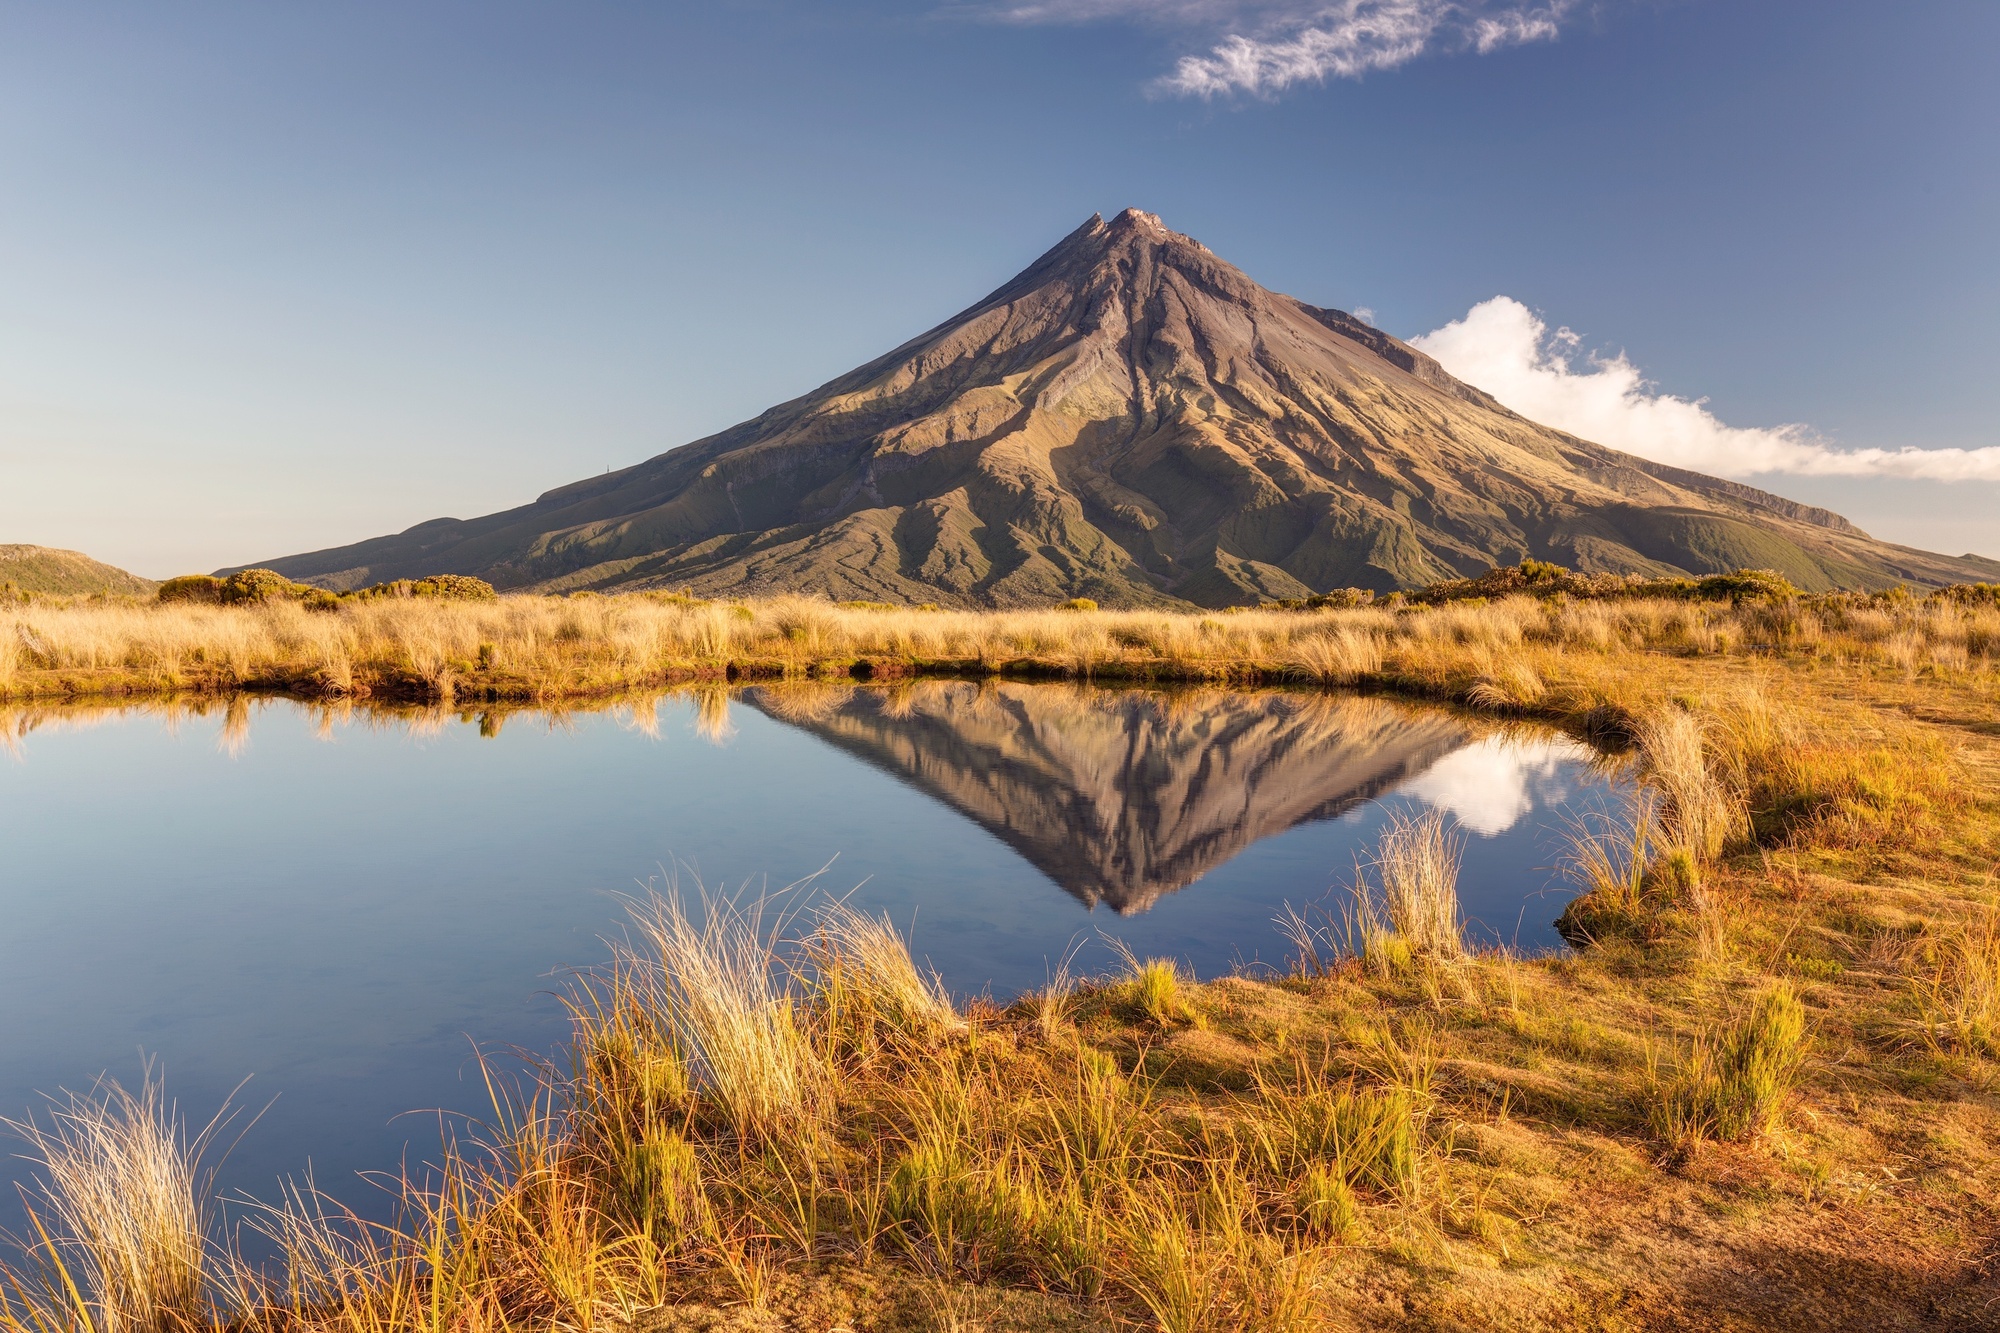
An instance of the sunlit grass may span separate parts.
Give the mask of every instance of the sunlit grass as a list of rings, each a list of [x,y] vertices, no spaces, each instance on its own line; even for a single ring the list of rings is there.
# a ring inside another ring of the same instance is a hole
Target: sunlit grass
[[[0,1317],[39,1330],[83,1328],[99,1333],[174,1333],[206,1326],[212,1319],[210,1300],[217,1279],[213,1211],[201,1159],[224,1122],[220,1117],[191,1135],[150,1070],[136,1095],[111,1080],[55,1103],[44,1118],[7,1123],[25,1142],[40,1177],[27,1194],[31,1218],[30,1265],[0,1278],[8,1309]]]
[[[316,610],[292,599],[232,605],[46,599],[0,606],[0,697],[248,687],[403,697],[544,699],[726,674],[844,676],[859,665],[866,673],[1017,670],[1095,678],[1304,680],[1325,685],[1377,683],[1448,697],[1489,712],[1582,715],[1596,705],[1588,684],[1592,662],[1634,652],[1698,658],[1766,654],[1843,661],[1946,679],[1992,672],[2000,657],[2000,606],[1911,598],[1821,599],[1810,608],[1783,602],[1709,603],[1646,597],[1568,604],[1516,594],[1489,602],[1196,612],[1040,609],[957,611],[839,605],[796,595],[715,603],[646,593],[615,596],[511,596],[487,601],[393,598],[339,601]]]
[[[330,714],[363,688],[466,705],[485,690],[546,699],[691,671],[700,735],[727,739],[730,667],[801,677],[767,702],[811,716],[866,658],[884,670],[963,666],[1365,683],[1561,724],[1628,749],[1643,794],[1635,808],[1580,828],[1570,849],[1580,949],[1543,959],[1480,950],[1464,940],[1455,881],[1481,844],[1437,818],[1388,825],[1354,917],[1292,913],[1293,969],[1200,981],[1169,959],[1128,957],[1109,975],[1074,978],[1066,961],[1037,995],[955,1005],[887,920],[822,903],[792,909],[704,896],[644,901],[608,964],[571,990],[572,1041],[552,1064],[492,1073],[494,1112],[401,1183],[394,1225],[368,1226],[307,1185],[255,1217],[282,1257],[274,1269],[247,1266],[214,1224],[197,1151],[156,1090],[67,1101],[29,1146],[51,1188],[30,1200],[38,1224],[0,1282],[0,1328],[48,1333],[279,1328],[374,1333],[655,1328],[665,1309],[701,1310],[717,1329],[787,1319],[843,1272],[877,1285],[855,1328],[1317,1330],[1393,1310],[1414,1323],[1467,1327],[1497,1309],[1523,1327],[1574,1328],[1656,1292],[1692,1325],[1739,1326],[1763,1305],[1727,1293],[1758,1244],[1840,1246],[1843,1263],[1915,1255],[1950,1279],[1919,1297],[1945,1306],[1976,1286],[1962,1263],[2000,1164],[1982,1118],[1999,1074],[2000,948],[1985,875],[2000,851],[1988,742],[2000,621],[1984,606],[1504,601],[1426,609],[1173,615],[1095,611],[976,613],[868,610],[786,599],[740,605],[584,597],[461,605],[177,610],[28,606],[0,686],[194,684],[317,682]],[[1896,1301],[1895,1291],[1840,1286],[1841,1266],[1758,1269],[1756,1299]],[[57,714],[32,702],[0,710],[0,740],[12,744]],[[227,742],[241,743],[251,709],[222,708]],[[1003,1291],[1035,1304],[1017,1319],[985,1300]]]
[[[1779,981],[1764,989],[1744,1012],[1696,1033],[1687,1046],[1670,1057],[1672,1068],[1655,1084],[1650,1111],[1651,1124],[1662,1140],[1685,1152],[1711,1140],[1738,1142],[1765,1133],[1777,1123],[1798,1075],[1806,1043],[1805,1013],[1791,986]]]

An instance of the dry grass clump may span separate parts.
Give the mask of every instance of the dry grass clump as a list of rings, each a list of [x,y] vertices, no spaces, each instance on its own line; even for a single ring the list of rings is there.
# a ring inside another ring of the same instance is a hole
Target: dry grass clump
[[[1122,941],[1113,941],[1114,950],[1120,957],[1125,972],[1118,987],[1124,998],[1140,1015],[1161,1026],[1180,1021],[1194,1021],[1199,1017],[1189,1004],[1186,993],[1191,982],[1175,960],[1166,958],[1139,959]]]
[[[1353,684],[1380,671],[1383,654],[1381,641],[1362,627],[1341,627],[1295,637],[1291,644],[1291,658],[1295,671],[1304,678],[1325,685]]]
[[[1365,875],[1357,877],[1355,907],[1366,954],[1392,971],[1406,957],[1451,963],[1465,955],[1463,928],[1456,885],[1462,850],[1461,841],[1450,834],[1443,810],[1433,809],[1419,816],[1393,815],[1381,836],[1371,865],[1379,879],[1379,889],[1368,884]]]
[[[868,1036],[879,1026],[896,1035],[928,1041],[960,1032],[965,1026],[938,974],[917,967],[904,940],[886,916],[870,916],[837,901],[820,909],[807,949],[816,970],[820,1002],[828,1007],[830,1024]]]
[[[1581,945],[1610,935],[1626,933],[1655,909],[1660,877],[1653,874],[1653,849],[1658,841],[1654,806],[1643,794],[1618,815],[1581,816],[1572,821],[1562,869],[1581,891],[1566,907],[1558,924],[1567,938]]]
[[[826,1107],[823,1071],[801,1017],[779,946],[781,923],[765,924],[762,900],[748,907],[721,896],[704,895],[698,920],[686,910],[676,890],[651,900],[633,915],[638,946],[622,948],[620,976],[638,988],[644,1012],[663,1017],[711,1100],[745,1140],[763,1133],[795,1133],[815,1125]]]
[[[1272,923],[1291,946],[1293,974],[1303,980],[1330,978],[1354,962],[1383,979],[1445,971],[1468,956],[1456,884],[1463,846],[1449,831],[1445,812],[1434,808],[1420,815],[1392,813],[1368,862],[1358,865],[1343,908],[1284,903]]]
[[[1277,1079],[1261,1068],[1256,1073],[1257,1098],[1244,1119],[1256,1155],[1273,1171],[1299,1181],[1299,1220],[1309,1228],[1343,1236],[1352,1230],[1357,1215],[1355,1191],[1404,1195],[1417,1189],[1420,1151],[1417,1114],[1409,1091],[1395,1087],[1358,1087],[1353,1079],[1335,1081],[1325,1059],[1297,1063],[1288,1079]]]
[[[1640,720],[1636,738],[1646,766],[1645,780],[1659,793],[1658,823],[1670,847],[1683,852],[1699,865],[1714,861],[1747,824],[1741,801],[1711,765],[1710,726],[1700,717],[1683,709],[1667,708]]]
[[[26,1142],[41,1175],[28,1196],[38,1262],[30,1273],[9,1273],[0,1284],[0,1325],[17,1322],[39,1330],[87,1329],[97,1333],[182,1333],[211,1323],[211,1217],[199,1161],[221,1123],[220,1118],[190,1137],[151,1071],[137,1096],[106,1080],[89,1095],[72,1095],[53,1109],[48,1122],[3,1122]]]
[[[1776,982],[1764,989],[1744,1013],[1697,1033],[1668,1076],[1654,1083],[1648,1117],[1658,1137],[1679,1151],[1690,1151],[1709,1141],[1741,1142],[1765,1133],[1776,1124],[1798,1076],[1806,1045],[1804,1009],[1788,982]]]
[[[1918,1029],[1926,1045],[1939,1053],[2000,1057],[2000,911],[1989,908],[1949,932],[1940,945],[1919,955],[1912,985],[1918,1013]]]

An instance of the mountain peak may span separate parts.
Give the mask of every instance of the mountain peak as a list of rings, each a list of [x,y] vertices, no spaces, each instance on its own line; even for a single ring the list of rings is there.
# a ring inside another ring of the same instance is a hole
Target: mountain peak
[[[1115,230],[1140,230],[1162,235],[1171,234],[1157,214],[1149,213],[1134,207],[1129,207],[1118,214],[1110,226]]]
[[[1536,557],[1582,570],[1658,575],[1772,567],[1807,589],[1994,579],[2000,567],[1892,547],[1754,488],[1663,467],[1534,424],[1449,376],[1428,357],[1352,317],[1271,292],[1153,214],[1129,208],[1108,222],[1095,214],[1013,279],[956,317],[814,391],[723,432],[620,471],[556,490],[517,510],[269,563],[284,574],[337,586],[438,573],[477,574],[504,589],[687,588],[714,596],[798,590],[842,598],[975,606],[1042,604],[1079,595],[1112,605],[1242,605],[1354,586],[1387,592]]]

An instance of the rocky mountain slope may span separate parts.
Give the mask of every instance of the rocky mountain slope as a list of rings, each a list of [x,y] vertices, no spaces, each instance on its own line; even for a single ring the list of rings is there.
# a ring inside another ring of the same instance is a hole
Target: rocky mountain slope
[[[1738,484],[1662,466],[1534,424],[1450,376],[1424,354],[1348,315],[1272,293],[1156,217],[1130,209],[1109,223],[1095,216],[1008,284],[957,317],[823,387],[719,434],[484,519],[436,519],[394,536],[266,562],[291,577],[335,588],[445,572],[479,575],[505,590],[689,588],[704,594],[803,591],[850,599],[974,606],[1035,604],[1081,595],[1112,605],[1243,604],[1352,586],[1388,591],[1538,557],[1583,570],[1667,574],[1771,567],[1808,590],[2000,578],[2000,562],[1939,556],[1874,540],[1839,516]]]
[[[69,595],[98,593],[150,595],[158,588],[158,583],[90,558],[79,552],[34,545],[0,545],[0,586],[11,584],[22,591]]]

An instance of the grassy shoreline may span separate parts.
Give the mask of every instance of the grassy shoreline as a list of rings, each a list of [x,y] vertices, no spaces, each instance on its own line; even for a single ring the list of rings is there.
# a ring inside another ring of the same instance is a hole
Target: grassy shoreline
[[[928,675],[1228,684],[1306,683],[1387,689],[1497,710],[1550,711],[1549,675],[1588,676],[1590,664],[1640,654],[1679,658],[1788,659],[1941,674],[1992,673],[2000,663],[2000,603],[1907,596],[1721,599],[1640,595],[1586,601],[1514,588],[1498,597],[1385,605],[1179,613],[1069,609],[969,612],[838,605],[799,596],[725,603],[659,596],[511,597],[472,603],[407,597],[333,602],[319,609],[284,598],[232,606],[47,599],[0,608],[0,699],[107,697],[240,690],[417,701],[550,701],[701,681],[799,679],[889,680]]]
[[[487,1132],[411,1189],[400,1229],[366,1234],[310,1199],[285,1212],[286,1274],[248,1274],[209,1236],[199,1276],[129,1300],[93,1277],[92,1246],[73,1225],[15,1263],[0,1326],[20,1330],[243,1327],[440,1332],[473,1328],[1051,1330],[1980,1328],[2000,1305],[2000,626],[1992,609],[1893,599],[1833,604],[1513,599],[1412,610],[1361,608],[1176,617],[1103,611],[965,615],[772,604],[718,612],[749,635],[705,660],[837,687],[871,651],[910,670],[948,660],[996,672],[1026,660],[1102,680],[1164,663],[1446,699],[1485,714],[1543,718],[1635,747],[1653,803],[1630,827],[1582,830],[1574,849],[1580,950],[1544,959],[1458,951],[1442,922],[1443,859],[1428,836],[1384,846],[1365,917],[1300,912],[1291,975],[1193,981],[1152,960],[1008,1007],[943,1005],[893,937],[839,916],[799,921],[787,944],[743,919],[653,908],[627,950],[575,992],[576,1034],[565,1064],[530,1072]],[[432,687],[432,707],[469,706],[508,668],[554,703],[664,668],[657,629],[710,624],[716,608],[553,599],[483,612],[355,608],[354,640]],[[962,633],[971,652],[928,652],[920,633]],[[225,666],[240,687],[256,661],[249,636]],[[454,655],[461,643],[496,645],[491,666]],[[262,608],[273,643],[302,623]],[[128,1124],[134,1112],[97,1103],[98,1123]],[[142,640],[103,632],[105,654]]]

